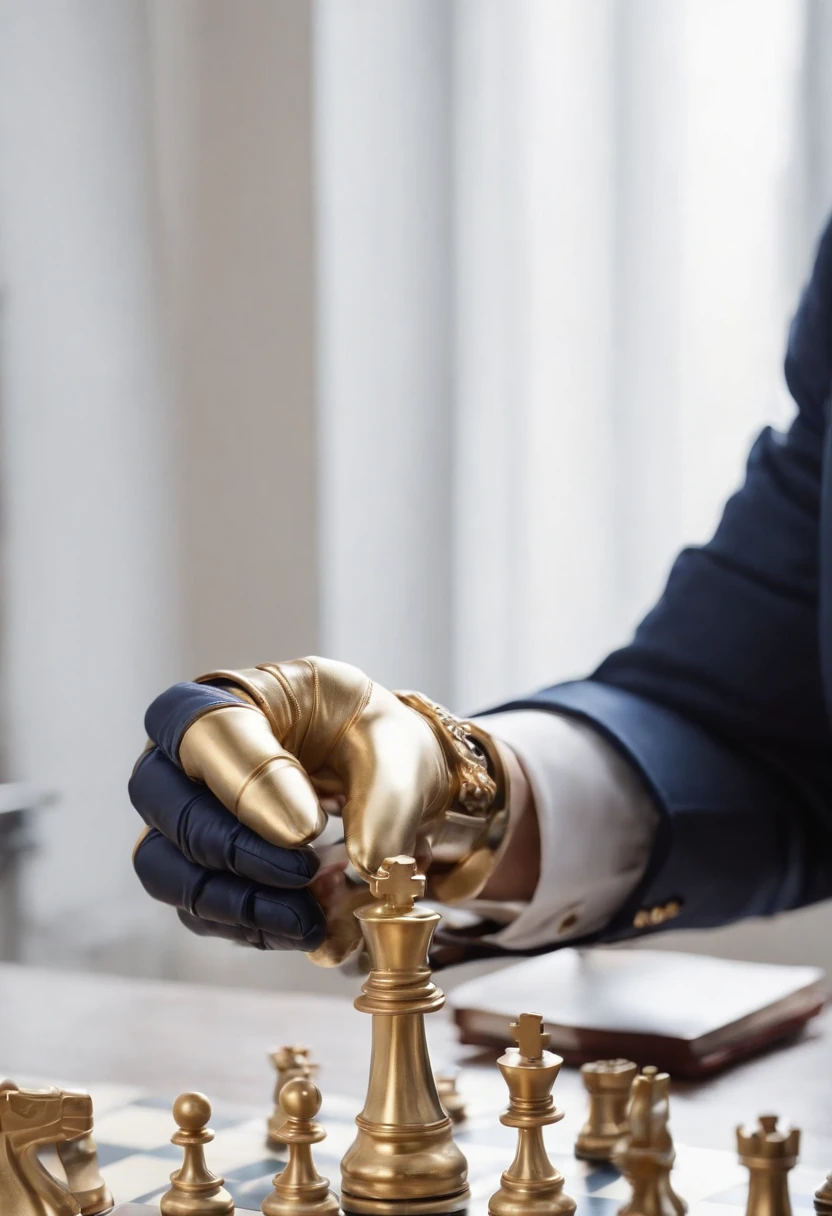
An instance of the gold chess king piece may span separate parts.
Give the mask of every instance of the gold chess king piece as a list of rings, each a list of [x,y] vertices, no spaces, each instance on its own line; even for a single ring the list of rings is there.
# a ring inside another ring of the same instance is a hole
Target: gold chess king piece
[[[647,1066],[633,1080],[627,1111],[628,1130],[615,1147],[611,1159],[632,1186],[632,1198],[619,1210],[619,1216],[684,1216],[688,1205],[672,1190],[670,1174],[675,1158],[675,1149],[668,1129],[669,1107],[669,1075]]]
[[[372,968],[355,1008],[372,1015],[372,1045],[368,1089],[364,1107],[356,1119],[358,1134],[343,1159],[341,1196],[343,1211],[371,1216],[415,1216],[420,1213],[449,1213],[464,1209],[470,1200],[466,1159],[453,1140],[451,1119],[441,1105],[431,1069],[425,1034],[424,1015],[442,1007],[445,997],[432,982],[427,955],[440,914],[414,905],[425,889],[425,877],[417,872],[413,857],[388,858],[369,885],[376,902],[356,911]]]
[[[274,1108],[267,1122],[267,1144],[279,1151],[285,1151],[286,1145],[280,1136],[285,1122],[285,1117],[280,1106],[280,1093],[286,1081],[299,1077],[313,1080],[320,1067],[309,1059],[309,1048],[301,1045],[281,1046],[268,1055],[277,1073],[273,1096]]]
[[[0,1213],[4,1216],[79,1216],[81,1209],[78,1200],[46,1170],[35,1155],[40,1147],[92,1133],[92,1102],[88,1095],[59,1090],[22,1090],[9,1083],[5,1083],[0,1093]]]
[[[91,1133],[78,1138],[59,1141],[56,1147],[58,1157],[66,1175],[68,1187],[80,1205],[81,1216],[100,1216],[114,1208],[114,1199],[99,1169],[96,1141]]]
[[[204,1154],[204,1146],[213,1140],[214,1134],[207,1126],[211,1116],[211,1104],[202,1093],[184,1093],[177,1098],[173,1105],[173,1116],[178,1129],[171,1138],[171,1142],[183,1148],[183,1166],[171,1175],[171,1188],[161,1197],[160,1208],[163,1216],[233,1216],[234,1206],[232,1197],[223,1187],[224,1178],[215,1176],[207,1167]]]
[[[627,1109],[632,1081],[638,1070],[636,1064],[622,1059],[596,1061],[582,1066],[581,1073],[584,1085],[589,1095],[589,1109],[588,1116],[577,1137],[574,1149],[576,1157],[595,1162],[609,1161],[616,1143],[627,1131]]]
[[[273,1181],[273,1190],[262,1203],[261,1208],[265,1216],[336,1216],[339,1211],[338,1199],[329,1188],[329,1180],[318,1175],[312,1156],[312,1145],[323,1140],[326,1134],[321,1125],[313,1120],[321,1108],[321,1093],[309,1078],[297,1077],[287,1081],[281,1090],[280,1105],[285,1118],[282,1136],[288,1151],[288,1161],[284,1170],[276,1175]]]
[[[817,1216],[832,1216],[832,1173],[830,1173],[822,1184],[814,1194],[814,1209]]]
[[[796,1163],[801,1133],[795,1128],[778,1129],[778,1118],[774,1115],[762,1115],[754,1128],[737,1127],[737,1145],[740,1161],[750,1171],[748,1198],[746,1212],[748,1216],[791,1216],[791,1206],[788,1189],[787,1176]]]
[[[507,1051],[497,1062],[509,1091],[509,1107],[500,1117],[501,1124],[517,1129],[517,1145],[514,1160],[502,1175],[499,1189],[491,1196],[488,1206],[489,1216],[566,1216],[576,1210],[576,1201],[563,1192],[564,1177],[550,1161],[543,1139],[543,1128],[562,1119],[564,1113],[554,1105],[551,1091],[563,1063],[562,1058],[544,1049],[549,1037],[543,1034],[541,1015],[524,1013],[511,1028],[518,1046]]]
[[[450,1117],[454,1123],[463,1122],[467,1116],[466,1102],[458,1090],[458,1073],[437,1073],[434,1078],[442,1107]]]

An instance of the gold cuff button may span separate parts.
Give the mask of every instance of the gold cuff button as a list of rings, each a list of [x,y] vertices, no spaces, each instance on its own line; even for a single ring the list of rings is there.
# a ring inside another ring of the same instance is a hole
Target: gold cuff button
[[[633,927],[639,930],[659,926],[679,915],[682,907],[682,901],[678,899],[672,899],[663,905],[659,904],[652,907],[639,909],[634,916]]]

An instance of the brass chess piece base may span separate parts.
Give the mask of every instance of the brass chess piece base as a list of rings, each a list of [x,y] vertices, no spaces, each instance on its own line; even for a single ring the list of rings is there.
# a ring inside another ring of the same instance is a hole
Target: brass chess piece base
[[[356,911],[370,957],[371,973],[354,1005],[374,1017],[368,1091],[362,1111],[356,1119],[357,1137],[343,1158],[341,1200],[344,1212],[365,1216],[432,1216],[463,1211],[470,1201],[466,1159],[453,1140],[452,1121],[441,1106],[430,1064],[423,1017],[445,1004],[442,992],[432,983],[427,960],[429,946],[439,919],[438,913],[414,906],[414,899],[424,894],[424,877],[417,874],[413,858],[388,858],[370,885],[377,902]]]

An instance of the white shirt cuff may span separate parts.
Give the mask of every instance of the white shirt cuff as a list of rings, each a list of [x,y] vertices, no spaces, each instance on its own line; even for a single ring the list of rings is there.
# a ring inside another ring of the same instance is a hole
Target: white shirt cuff
[[[465,908],[483,918],[507,922],[502,929],[481,939],[511,949],[527,949],[563,942],[601,930],[631,893],[646,869],[659,816],[636,770],[596,730],[578,719],[544,710],[516,710],[480,718],[481,725],[514,751],[529,781],[539,820],[541,847],[540,877],[534,896],[528,903],[512,904],[473,900]]]

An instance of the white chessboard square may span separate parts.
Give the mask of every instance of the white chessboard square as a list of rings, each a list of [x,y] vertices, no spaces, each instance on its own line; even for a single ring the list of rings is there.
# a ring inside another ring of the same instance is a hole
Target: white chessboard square
[[[176,1163],[167,1158],[158,1157],[151,1154],[135,1153],[119,1160],[102,1169],[102,1173],[113,1194],[116,1204],[151,1194],[157,1191],[161,1193],[169,1187],[171,1174],[176,1167]]]
[[[266,1144],[266,1124],[264,1118],[257,1118],[217,1131],[212,1143],[206,1146],[205,1153],[210,1167],[214,1173],[225,1174],[254,1160],[267,1159],[270,1154]],[[280,1165],[275,1164],[275,1173]]]
[[[169,1110],[133,1105],[123,1109],[111,1111],[95,1119],[95,1138],[98,1143],[147,1150],[160,1148],[169,1144],[172,1131],[172,1120]]]

